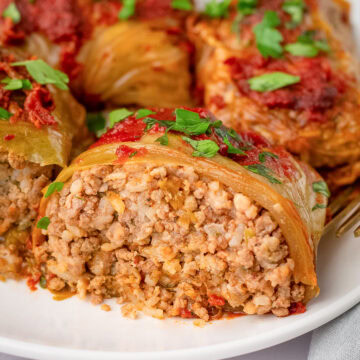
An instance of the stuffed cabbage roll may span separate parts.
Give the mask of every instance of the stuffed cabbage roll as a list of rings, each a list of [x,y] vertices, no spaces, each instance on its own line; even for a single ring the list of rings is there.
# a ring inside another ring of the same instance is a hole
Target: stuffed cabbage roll
[[[280,144],[312,165],[319,168],[331,169],[331,185],[335,187],[353,182],[359,176],[360,142],[360,110],[359,69],[354,52],[354,44],[349,21],[349,6],[345,1],[280,0],[268,0],[250,1],[240,0],[224,7],[222,12],[213,13],[207,8],[207,13],[216,17],[196,16],[189,20],[189,33],[197,48],[197,70],[198,86],[204,90],[205,105],[227,124],[239,130],[251,129],[262,134],[274,144]]]
[[[54,1],[40,0],[31,3],[27,0],[5,0],[0,6],[4,18],[2,19],[3,38],[2,42],[7,45],[23,45],[27,52],[44,59],[50,64],[57,66],[72,78],[72,88],[83,101],[92,106],[103,103],[121,105],[160,106],[172,106],[187,105],[191,103],[190,88],[191,84],[190,67],[190,59],[193,49],[185,36],[184,15],[188,12],[171,7],[171,0],[145,0],[125,2],[114,0],[93,1],[89,0],[58,0]],[[13,5],[17,9],[18,17],[15,21],[7,16],[6,10]]]
[[[77,141],[86,133],[84,127],[84,110],[73,98],[68,91],[59,89],[67,87],[64,81],[66,75],[54,70],[42,61],[34,60],[19,62],[17,56],[3,50],[0,54],[0,275],[17,276],[22,270],[24,254],[31,249],[29,236],[31,228],[36,217],[42,195],[41,191],[51,180],[57,167],[65,167],[68,163],[73,140],[77,137]],[[45,85],[51,81],[54,85]]]
[[[89,295],[93,303],[100,303],[107,298],[117,298],[125,315],[135,317],[139,310],[157,318],[172,317],[199,318],[205,321],[221,317],[226,312],[253,314],[272,313],[280,317],[305,310],[305,304],[319,292],[315,268],[316,250],[323,228],[328,192],[326,185],[315,171],[297,161],[281,147],[273,147],[260,136],[250,132],[238,133],[226,127],[205,109],[178,109],[140,110],[118,123],[60,173],[47,197],[42,200],[36,229],[33,234],[33,249],[36,260],[49,289],[53,291],[70,291],[83,297]]]

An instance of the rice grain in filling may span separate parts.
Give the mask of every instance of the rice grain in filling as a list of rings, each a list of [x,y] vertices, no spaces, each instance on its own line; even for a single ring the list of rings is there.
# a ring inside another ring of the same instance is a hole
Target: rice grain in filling
[[[267,211],[241,193],[236,193],[216,180],[200,176],[194,167],[142,165],[127,163],[123,165],[96,166],[90,169],[76,172],[60,193],[56,193],[50,198],[45,215],[52,220],[47,230],[42,231],[49,239],[34,250],[39,263],[46,263],[46,272],[56,275],[48,285],[51,290],[60,290],[66,287],[84,297],[89,294],[93,303],[101,303],[104,298],[116,297],[118,302],[125,304],[123,314],[135,318],[137,309],[157,318],[178,316],[185,317],[198,317],[207,321],[221,316],[224,311],[242,311],[248,314],[263,314],[271,312],[278,316],[287,316],[292,303],[304,300],[305,286],[293,282],[294,261],[289,257],[287,244],[278,225]]]

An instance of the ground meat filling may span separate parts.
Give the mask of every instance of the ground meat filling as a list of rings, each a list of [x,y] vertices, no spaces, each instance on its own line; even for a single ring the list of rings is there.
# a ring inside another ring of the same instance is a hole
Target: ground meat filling
[[[19,275],[23,259],[23,255],[26,249],[26,243],[29,237],[29,231],[37,215],[37,211],[42,197],[41,189],[49,183],[52,170],[51,166],[43,167],[26,161],[10,153],[0,151],[0,274],[7,275]]]
[[[287,245],[279,227],[268,212],[242,194],[234,192],[220,183],[199,175],[193,167],[136,165],[129,163],[122,166],[99,166],[80,172],[76,172],[61,192],[52,195],[45,214],[52,220],[46,232],[48,240],[37,249],[35,254],[39,260],[47,264],[48,273],[55,274],[53,291],[69,287],[83,296],[89,293],[93,302],[98,303],[109,297],[117,297],[119,303],[127,303],[123,308],[124,314],[135,317],[137,309],[158,318],[170,316],[197,317],[207,321],[220,316],[225,311],[241,311],[248,314],[262,314],[271,312],[279,316],[289,315],[289,306],[304,299],[304,286],[293,282],[294,261],[289,258]]]

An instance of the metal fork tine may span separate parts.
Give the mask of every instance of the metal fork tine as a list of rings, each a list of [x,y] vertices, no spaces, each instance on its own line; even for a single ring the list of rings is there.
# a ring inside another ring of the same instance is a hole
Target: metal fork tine
[[[343,234],[349,230],[359,221],[360,221],[360,208],[358,208],[344,223],[340,226],[336,232],[336,236],[339,237]]]
[[[334,227],[334,226],[339,224],[347,215],[353,211],[353,209],[357,207],[360,203],[360,195],[358,195],[355,199],[350,202],[343,210],[334,217],[334,219],[329,222],[326,226],[324,230],[324,234],[326,233]]]

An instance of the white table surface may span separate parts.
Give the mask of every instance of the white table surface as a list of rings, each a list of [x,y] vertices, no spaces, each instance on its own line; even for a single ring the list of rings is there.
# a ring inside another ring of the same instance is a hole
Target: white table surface
[[[230,359],[232,360],[290,360],[306,360],[307,358],[309,346],[311,338],[311,333],[309,333],[282,344],[263,350],[246,355],[241,356]],[[0,353],[0,360],[26,360],[23,358],[9,355]],[[69,359],[63,359],[66,360],[71,360]]]

